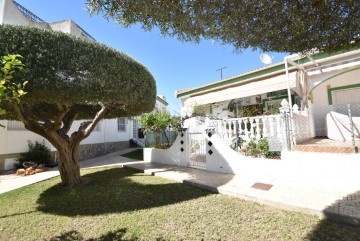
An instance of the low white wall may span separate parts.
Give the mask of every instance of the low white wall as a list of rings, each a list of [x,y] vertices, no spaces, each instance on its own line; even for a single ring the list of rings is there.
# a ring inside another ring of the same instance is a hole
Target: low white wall
[[[182,137],[179,133],[175,141],[169,149],[144,148],[144,161],[170,165],[182,166],[186,166],[188,165],[187,160],[188,143],[187,139],[187,135],[185,133]],[[183,142],[183,144],[180,143]],[[180,150],[183,149],[183,151]]]
[[[219,136],[213,134],[210,138],[207,134],[206,141],[206,171],[234,174],[238,175],[251,181],[272,184],[276,183],[277,181],[294,183],[294,185],[309,184],[315,187],[321,186],[323,190],[340,187],[342,191],[350,192],[354,192],[359,189],[360,177],[357,172],[360,170],[360,154],[345,154],[323,153],[299,152],[293,152],[283,151],[281,160],[277,159],[252,158],[239,155],[223,142]],[[189,166],[186,151],[180,152],[181,148],[187,149],[186,144],[181,145],[179,141],[186,139],[179,136],[171,148],[167,150],[163,150],[147,148],[144,149],[144,161],[153,162],[170,165],[183,166]]]
[[[276,159],[271,159],[257,158],[247,157],[239,154],[228,146],[218,135],[214,134],[212,136],[207,138],[206,142],[211,141],[212,145],[207,145],[206,168],[207,171],[226,173],[240,175],[247,178],[251,180],[257,180],[258,182],[271,183],[274,177],[278,175],[278,171],[283,161]],[[213,153],[210,155],[209,153],[210,149]]]

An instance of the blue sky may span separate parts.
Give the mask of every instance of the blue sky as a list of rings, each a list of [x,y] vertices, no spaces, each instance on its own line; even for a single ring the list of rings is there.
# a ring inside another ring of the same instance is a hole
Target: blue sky
[[[148,68],[155,78],[157,86],[157,93],[165,96],[169,105],[169,111],[173,114],[180,112],[180,102],[174,97],[174,91],[194,87],[215,81],[220,80],[220,72],[216,70],[222,67],[227,66],[223,71],[223,78],[230,77],[263,66],[259,58],[260,52],[254,52],[250,50],[246,50],[241,53],[235,53],[233,46],[213,43],[209,40],[203,40],[200,44],[179,42],[176,38],[165,37],[161,37],[158,31],[146,32],[138,26],[134,26],[129,28],[125,28],[116,25],[113,21],[109,21],[101,16],[92,16],[86,11],[85,0],[15,0],[20,4],[47,22],[53,22],[68,19],[72,19],[98,41],[124,52],[143,64]],[[281,62],[286,54],[282,53],[269,53],[273,58],[273,62]]]

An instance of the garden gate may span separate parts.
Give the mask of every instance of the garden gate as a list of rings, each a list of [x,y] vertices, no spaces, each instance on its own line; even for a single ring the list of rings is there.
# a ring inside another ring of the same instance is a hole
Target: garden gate
[[[202,169],[206,169],[206,143],[203,124],[200,122],[196,122],[191,125],[188,130],[188,141],[189,145],[188,154],[189,166],[195,168]]]

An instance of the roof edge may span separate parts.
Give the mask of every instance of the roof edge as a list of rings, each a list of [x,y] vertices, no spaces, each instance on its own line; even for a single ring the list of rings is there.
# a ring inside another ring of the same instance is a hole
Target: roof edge
[[[158,96],[156,96],[156,100],[157,100],[163,104],[167,106],[168,106],[168,103],[163,99]]]
[[[191,95],[196,93],[198,94],[205,91],[213,90],[220,87],[223,87],[239,82],[266,76],[270,74],[278,74],[285,71],[285,64],[283,60],[282,62],[254,70],[230,77],[224,80],[220,81],[213,82],[202,86],[188,89],[181,91],[176,91],[174,97],[179,98]],[[319,60],[328,58],[358,50],[360,50],[355,48],[354,49],[329,53],[321,52],[323,53],[317,53],[311,56],[315,60]],[[302,64],[313,63],[305,56],[298,60],[298,64]],[[290,68],[288,69],[297,68],[289,64]]]

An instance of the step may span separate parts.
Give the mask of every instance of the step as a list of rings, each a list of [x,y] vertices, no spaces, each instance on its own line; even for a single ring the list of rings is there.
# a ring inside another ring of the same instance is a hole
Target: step
[[[345,147],[347,146],[329,146],[311,145],[295,145],[297,146],[293,146],[292,150],[294,151],[307,152],[315,152],[334,153],[353,153],[352,148],[351,146]]]

